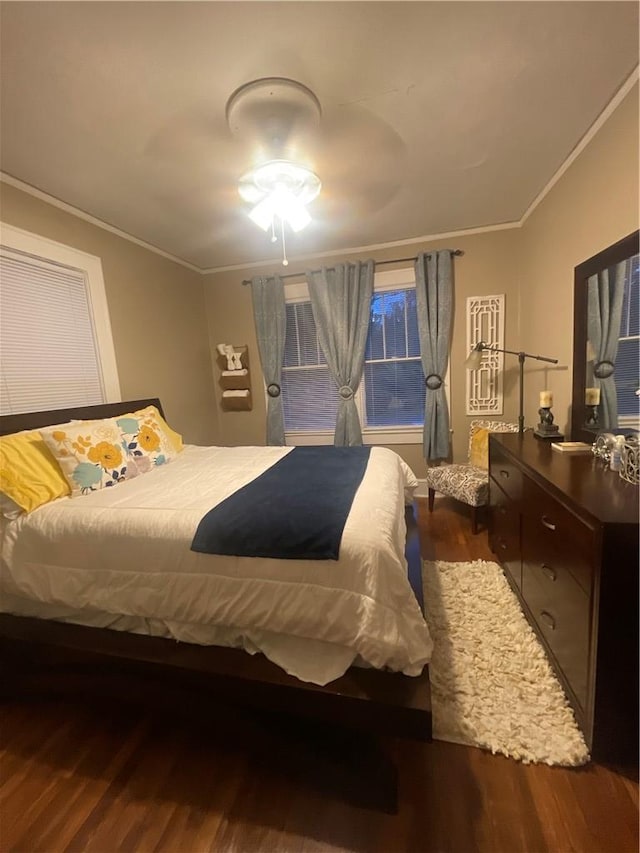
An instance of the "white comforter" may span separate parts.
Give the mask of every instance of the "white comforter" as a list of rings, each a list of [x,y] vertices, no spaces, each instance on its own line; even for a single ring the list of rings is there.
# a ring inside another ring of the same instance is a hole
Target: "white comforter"
[[[342,675],[353,662],[418,675],[430,658],[432,645],[428,630],[409,584],[404,555],[405,530],[403,508],[408,469],[396,454],[385,448],[374,448],[345,525],[338,561],[283,560],[209,555],[192,552],[189,547],[200,519],[210,509],[281,459],[291,448],[238,447],[224,448],[190,446],[169,464],[112,488],[79,497],[61,499],[7,524],[3,534],[0,586],[2,611],[165,636],[193,643],[241,646],[251,652],[260,651],[292,675],[322,685]]]

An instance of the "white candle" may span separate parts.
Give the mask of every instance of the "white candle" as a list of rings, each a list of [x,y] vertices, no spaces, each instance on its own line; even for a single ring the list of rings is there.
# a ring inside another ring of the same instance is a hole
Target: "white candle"
[[[540,392],[539,398],[540,402],[540,408],[550,408],[553,404],[553,397],[552,392],[548,390],[545,390]]]
[[[600,387],[593,387],[591,388],[585,388],[585,404],[592,406],[598,406],[600,402]]]

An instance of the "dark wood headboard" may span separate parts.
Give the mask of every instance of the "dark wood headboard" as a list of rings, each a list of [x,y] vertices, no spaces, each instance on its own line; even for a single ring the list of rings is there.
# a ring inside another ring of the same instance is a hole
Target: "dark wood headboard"
[[[67,422],[71,420],[97,420],[111,417],[115,417],[138,410],[154,404],[164,418],[164,414],[159,398],[146,399],[103,404],[73,408],[14,414],[0,416],[0,435],[7,435],[23,430],[34,429]]]

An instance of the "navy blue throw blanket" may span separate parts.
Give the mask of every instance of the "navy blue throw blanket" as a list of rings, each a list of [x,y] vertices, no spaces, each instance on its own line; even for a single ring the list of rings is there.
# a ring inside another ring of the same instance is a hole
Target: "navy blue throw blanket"
[[[368,463],[370,447],[352,447],[308,446],[295,448],[273,466],[208,512],[201,520],[191,545],[192,551],[215,554],[286,559],[337,560],[343,531],[354,497]]]

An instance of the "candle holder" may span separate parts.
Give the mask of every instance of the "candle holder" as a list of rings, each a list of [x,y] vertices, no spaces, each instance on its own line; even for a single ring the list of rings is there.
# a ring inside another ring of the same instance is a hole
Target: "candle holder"
[[[598,409],[598,405],[586,405],[586,411],[585,426],[591,429],[597,429],[599,424]]]
[[[594,430],[598,430],[599,426],[599,407],[601,395],[601,390],[599,386],[587,387],[585,390],[585,419],[584,426],[589,429]]]
[[[540,421],[534,431],[534,436],[539,439],[546,440],[561,440],[564,436],[559,433],[559,428],[554,423],[554,417],[551,411],[551,407],[541,407],[538,411]]]

